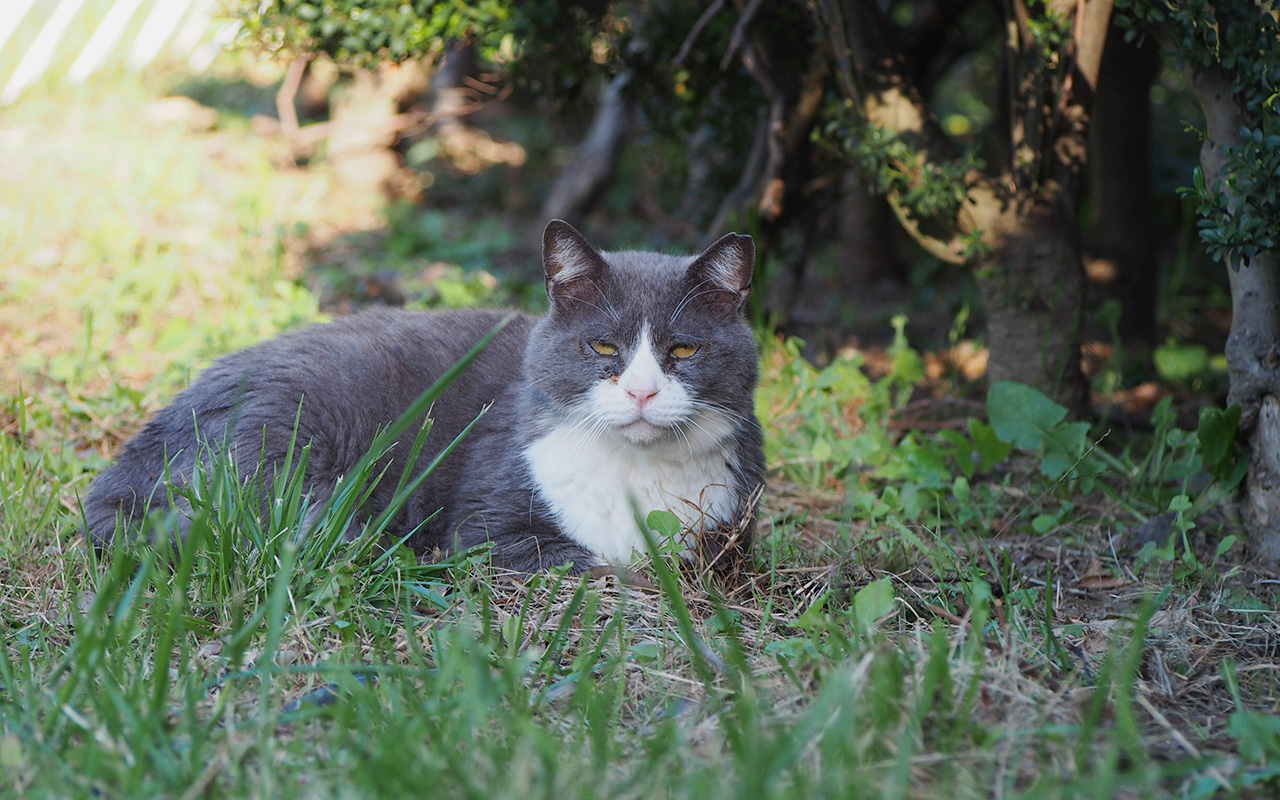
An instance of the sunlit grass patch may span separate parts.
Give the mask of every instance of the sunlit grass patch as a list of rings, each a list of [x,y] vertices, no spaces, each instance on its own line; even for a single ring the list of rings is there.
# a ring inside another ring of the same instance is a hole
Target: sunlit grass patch
[[[112,432],[119,411],[139,416],[211,357],[317,317],[315,300],[293,282],[300,270],[289,241],[295,226],[322,215],[327,183],[322,174],[280,169],[273,163],[272,145],[243,131],[191,130],[185,123],[156,117],[157,96],[136,82],[121,80],[107,89],[74,101],[63,95],[33,95],[6,112],[5,127],[12,135],[0,164],[0,204],[6,224],[0,226],[0,379],[6,387],[24,386],[35,416],[54,414],[63,423],[86,417],[90,425],[73,425],[75,433],[93,439]]]

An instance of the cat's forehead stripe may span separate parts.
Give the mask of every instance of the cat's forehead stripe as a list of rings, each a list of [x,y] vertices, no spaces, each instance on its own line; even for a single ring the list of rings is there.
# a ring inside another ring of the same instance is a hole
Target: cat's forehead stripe
[[[664,380],[663,373],[650,333],[648,322],[644,321],[634,347],[634,351],[620,379],[624,386],[637,386],[656,390],[661,387]]]
[[[628,370],[635,368],[647,371],[649,364],[660,371],[658,354],[651,327],[648,319],[643,319],[638,332],[632,344],[630,355],[625,364]]]
[[[637,355],[645,350],[653,350],[653,343],[652,330],[648,318],[642,320],[640,327],[633,344],[633,349]]]

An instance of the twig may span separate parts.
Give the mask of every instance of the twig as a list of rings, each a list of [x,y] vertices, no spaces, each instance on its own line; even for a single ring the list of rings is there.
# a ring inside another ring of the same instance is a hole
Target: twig
[[[759,175],[763,171],[768,149],[769,123],[768,119],[762,112],[758,120],[751,147],[740,177],[730,192],[723,197],[704,238],[703,246],[708,245],[721,234],[731,212],[747,204],[750,197],[754,196]]]
[[[294,58],[289,65],[287,72],[275,97],[278,117],[282,131],[285,135],[291,138],[295,137],[299,131],[299,123],[295,103],[296,98],[307,67],[311,59],[309,56]]]
[[[858,88],[854,65],[855,55],[846,31],[844,18],[832,5],[831,0],[821,0],[817,5],[823,18],[828,39],[832,46],[832,57],[835,65],[836,77],[845,96],[861,107],[862,95]]]
[[[691,28],[674,60],[675,64],[682,65],[689,54],[693,45],[705,27],[719,12],[725,4],[725,0],[715,0],[698,18]]]
[[[434,120],[434,115],[424,111],[411,111],[398,114],[367,124],[366,127],[376,128],[380,132],[389,134],[401,132],[420,125],[427,128]],[[312,145],[330,136],[340,123],[328,121],[308,125],[297,130],[295,138],[305,145]]]
[[[767,220],[775,219],[781,214],[783,186],[780,176],[785,160],[785,141],[786,133],[785,116],[786,104],[785,95],[770,72],[766,69],[751,42],[744,42],[741,46],[741,61],[753,78],[760,86],[768,102],[767,137],[767,160],[759,182],[761,195],[759,202],[760,213]]]
[[[469,75],[468,75],[463,77],[462,81],[467,87],[479,92],[492,96],[498,95],[503,89]]]
[[[1092,442],[1089,448],[1073,463],[1071,467],[1050,486],[1024,506],[997,531],[993,532],[996,537],[1000,536],[1014,523],[1018,520],[1027,509],[1033,505],[1038,505],[1041,500],[1055,490],[1058,485],[1069,478],[1076,469],[1107,437],[1111,432],[1109,428],[1096,441]]]
[[[1065,71],[1049,134],[1056,156],[1050,164],[1050,177],[1063,184],[1078,182],[1086,156],[1087,138],[1097,86],[1102,57],[1114,3],[1110,0],[1077,0],[1072,36],[1066,50]]]
[[[966,623],[965,619],[933,603],[926,603],[925,606],[927,609],[951,622],[957,626],[964,627]]]
[[[754,18],[762,4],[764,0],[750,0],[749,4],[743,11],[733,31],[729,47],[721,61],[720,68],[723,70],[727,68],[734,55],[745,43],[745,31]]]

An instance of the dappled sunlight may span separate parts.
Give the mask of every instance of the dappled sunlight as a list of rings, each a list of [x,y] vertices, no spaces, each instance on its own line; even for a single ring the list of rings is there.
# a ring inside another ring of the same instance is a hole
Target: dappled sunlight
[[[35,393],[48,383],[89,399],[117,385],[142,396],[147,407],[211,357],[316,317],[315,301],[295,284],[304,267],[302,231],[338,233],[379,224],[375,208],[351,208],[325,170],[280,166],[276,146],[241,128],[221,126],[219,112],[181,96],[156,97],[136,83],[116,82],[107,92],[32,94],[4,115],[5,145],[0,154],[0,207],[6,222],[0,235],[4,287],[0,302],[0,381]]]
[[[497,165],[522,166],[528,157],[525,149],[517,143],[495,141],[489,133],[480,129],[460,125],[446,127],[437,138],[441,155],[456,168],[466,174],[473,175],[484,169]]]

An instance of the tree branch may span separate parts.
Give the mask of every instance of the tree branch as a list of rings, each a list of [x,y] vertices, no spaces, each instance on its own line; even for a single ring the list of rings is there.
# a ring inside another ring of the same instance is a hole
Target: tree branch
[[[292,59],[289,65],[287,72],[275,97],[278,117],[282,132],[291,139],[297,136],[299,129],[299,122],[295,102],[300,87],[308,65],[312,59],[311,55]]]
[[[1088,133],[1106,39],[1113,8],[1113,0],[1077,0],[1077,15],[1073,32],[1070,68],[1064,79],[1054,119],[1052,145],[1055,156],[1048,175],[1066,191],[1073,192],[1081,179],[1084,165],[1087,161]]]
[[[695,42],[705,28],[710,22],[722,9],[725,4],[726,0],[716,0],[705,9],[691,28],[674,59],[675,64],[682,65],[689,54]]]
[[[863,117],[869,122],[887,130],[906,141],[926,164],[956,163],[961,155],[943,131],[908,77],[901,55],[890,48],[886,21],[873,0],[815,0],[831,46],[835,76],[844,94],[856,102]],[[967,264],[970,237],[981,230],[983,241],[992,246],[999,242],[994,226],[1001,207],[1008,201],[1003,185],[973,170],[964,176],[965,200],[953,219],[919,219],[903,204],[901,196],[891,191],[886,199],[903,226],[926,251],[949,264]],[[919,172],[913,164],[896,164],[902,173],[919,179]]]
[[[758,12],[764,0],[750,0],[747,6],[742,12],[738,21],[732,33],[729,47],[723,57],[720,66],[722,70],[726,69],[731,61],[734,54],[744,43],[746,30]]]
[[[755,48],[751,42],[744,42],[740,48],[741,61],[763,92],[768,103],[767,122],[767,157],[762,177],[762,191],[759,203],[760,214],[767,220],[776,219],[782,212],[782,190],[780,174],[786,159],[786,97],[773,75],[763,66]]]
[[[760,178],[764,171],[768,153],[769,125],[768,117],[762,111],[759,115],[750,150],[739,179],[731,190],[723,197],[700,245],[704,248],[724,233],[724,228],[731,213],[746,206],[757,195]]]

